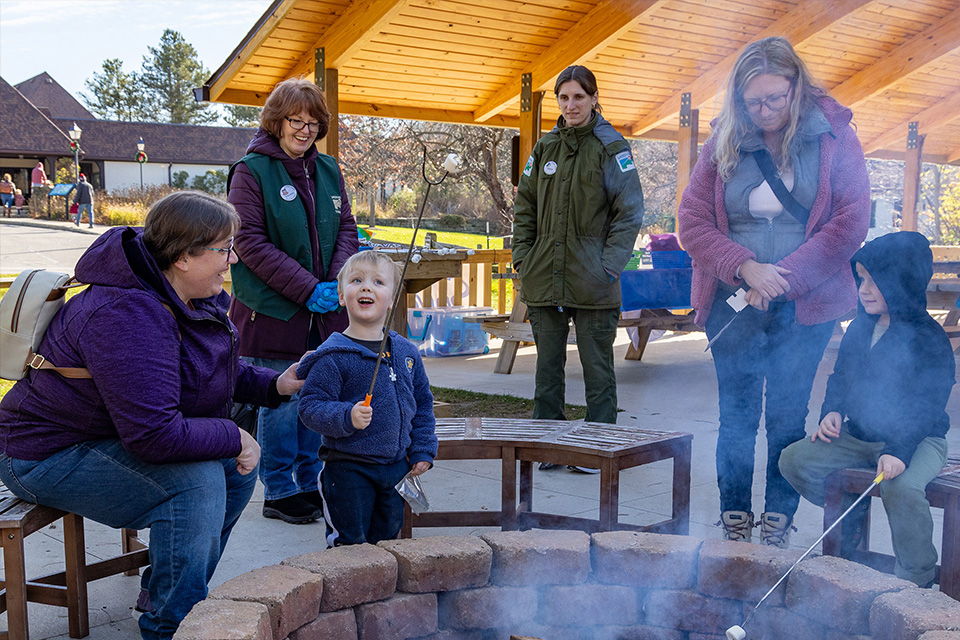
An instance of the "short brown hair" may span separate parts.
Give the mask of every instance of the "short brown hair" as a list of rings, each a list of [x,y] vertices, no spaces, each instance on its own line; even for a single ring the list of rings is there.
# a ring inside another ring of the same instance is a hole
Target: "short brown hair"
[[[330,115],[323,92],[314,83],[302,78],[292,78],[278,83],[268,97],[260,116],[260,125],[263,129],[277,138],[281,137],[282,125],[285,117],[305,111],[319,121],[319,128],[314,143],[326,136],[329,127]]]
[[[234,235],[240,226],[240,219],[233,205],[208,194],[196,191],[179,191],[171,194],[156,202],[150,209],[145,220],[143,236],[144,243],[161,270],[166,270],[185,254],[197,255],[205,248],[229,235]]]
[[[399,282],[401,268],[399,264],[387,255],[373,250],[362,250],[348,258],[340,270],[337,276],[338,286],[342,292],[345,285],[344,280],[351,269],[358,263],[368,263],[382,269],[386,272],[392,274],[394,290]]]

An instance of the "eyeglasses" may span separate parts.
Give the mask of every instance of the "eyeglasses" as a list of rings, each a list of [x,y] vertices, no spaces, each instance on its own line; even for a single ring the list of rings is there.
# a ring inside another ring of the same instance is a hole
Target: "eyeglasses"
[[[762,107],[766,106],[768,110],[774,112],[782,110],[786,107],[791,90],[789,88],[786,92],[768,97],[764,99],[758,99],[744,100],[744,105],[749,112],[755,113],[761,111]]]
[[[312,132],[318,132],[320,127],[320,122],[305,122],[299,119],[283,117],[289,122],[293,129],[299,131],[306,127]]]
[[[230,240],[230,246],[227,248],[223,248],[205,247],[206,250],[217,252],[221,256],[229,260],[229,256],[230,252],[234,251],[234,241],[232,237]]]

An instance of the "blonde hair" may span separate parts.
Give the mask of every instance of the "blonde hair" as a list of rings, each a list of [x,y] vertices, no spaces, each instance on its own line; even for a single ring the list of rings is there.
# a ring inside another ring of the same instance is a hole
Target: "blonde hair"
[[[825,90],[812,78],[806,66],[786,39],[779,37],[768,37],[749,44],[736,62],[728,78],[723,106],[717,120],[717,124],[711,136],[716,142],[713,158],[722,179],[728,182],[736,170],[739,163],[740,144],[746,135],[757,128],[749,116],[743,98],[743,92],[751,80],[765,74],[782,76],[790,80],[792,97],[789,108],[789,118],[779,150],[780,161],[779,170],[788,170],[792,168],[790,149],[797,134],[802,115],[812,108],[816,99],[826,94]]]
[[[337,277],[338,287],[342,293],[345,287],[344,281],[352,268],[359,264],[368,264],[372,265],[386,273],[390,274],[393,280],[393,288],[395,289],[400,277],[401,268],[399,264],[385,254],[372,250],[362,250],[348,258],[338,273]]]

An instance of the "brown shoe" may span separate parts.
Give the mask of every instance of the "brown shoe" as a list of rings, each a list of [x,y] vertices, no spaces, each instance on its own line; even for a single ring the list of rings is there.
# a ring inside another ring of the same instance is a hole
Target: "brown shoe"
[[[721,521],[716,524],[723,526],[724,535],[724,539],[728,540],[746,542],[751,542],[752,534],[752,530],[755,525],[753,519],[754,515],[752,512],[738,511],[722,511]]]

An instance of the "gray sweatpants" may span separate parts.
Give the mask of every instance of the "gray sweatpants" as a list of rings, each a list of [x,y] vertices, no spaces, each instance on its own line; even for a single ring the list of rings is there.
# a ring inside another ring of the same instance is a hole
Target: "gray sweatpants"
[[[947,444],[944,438],[928,437],[919,444],[905,471],[895,478],[880,482],[881,497],[890,523],[893,549],[896,557],[895,575],[923,586],[934,580],[937,552],[933,542],[933,523],[929,504],[925,496],[925,488],[941,471],[947,459]],[[825,496],[824,480],[834,471],[846,468],[876,468],[879,456],[884,446],[884,442],[866,442],[849,436],[845,423],[840,436],[829,443],[818,440],[812,443],[808,437],[789,446],[781,453],[780,464],[781,473],[802,497],[819,506],[823,507]]]

